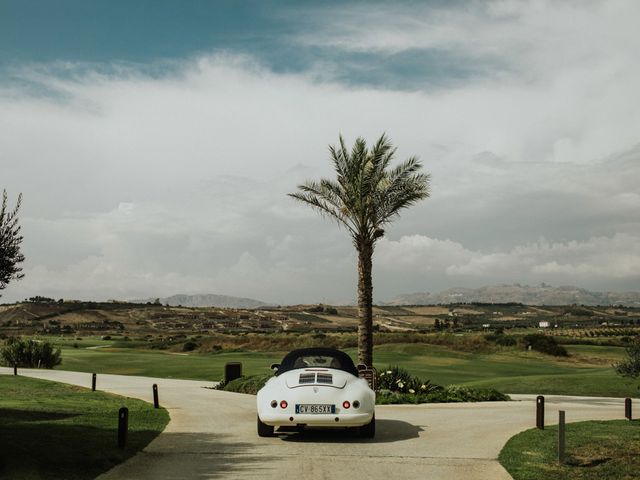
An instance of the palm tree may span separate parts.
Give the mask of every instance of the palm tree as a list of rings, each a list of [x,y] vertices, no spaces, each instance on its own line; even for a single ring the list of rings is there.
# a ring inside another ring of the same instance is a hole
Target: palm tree
[[[373,366],[373,334],[372,315],[373,297],[372,274],[372,260],[375,244],[385,233],[384,227],[394,219],[400,211],[429,196],[429,174],[419,172],[423,166],[417,157],[411,157],[394,168],[389,167],[396,150],[384,133],[372,148],[368,149],[364,138],[358,138],[349,152],[341,135],[339,147],[329,145],[330,156],[337,175],[336,180],[322,178],[318,181],[310,181],[298,186],[298,192],[288,194],[295,199],[310,205],[322,214],[335,220],[349,232],[358,254],[358,350],[359,362],[369,366]]]

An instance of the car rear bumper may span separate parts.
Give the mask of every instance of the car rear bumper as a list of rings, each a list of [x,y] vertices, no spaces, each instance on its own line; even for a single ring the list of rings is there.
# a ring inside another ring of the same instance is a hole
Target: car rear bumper
[[[259,415],[261,421],[267,425],[279,427],[284,426],[289,426],[306,425],[310,427],[354,427],[366,425],[370,422],[373,416],[373,412],[367,413],[347,413],[325,414],[291,414],[272,412],[264,412]]]

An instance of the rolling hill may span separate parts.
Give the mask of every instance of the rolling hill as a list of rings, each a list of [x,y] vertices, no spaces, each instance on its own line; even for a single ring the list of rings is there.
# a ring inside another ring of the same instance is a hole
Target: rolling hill
[[[163,305],[193,307],[208,307],[249,309],[262,307],[271,305],[265,302],[249,298],[237,297],[224,295],[210,294],[204,294],[190,295],[179,294],[158,299]],[[140,300],[132,301],[136,303],[156,302],[155,298]]]
[[[543,283],[538,286],[531,286],[518,284],[485,286],[478,288],[453,288],[436,293],[423,292],[399,295],[388,302],[387,305],[428,305],[477,302],[486,303],[521,303],[527,305],[570,305],[574,304],[595,306],[596,305],[620,305],[634,307],[640,306],[640,292],[595,292],[573,286],[566,286],[554,287]]]

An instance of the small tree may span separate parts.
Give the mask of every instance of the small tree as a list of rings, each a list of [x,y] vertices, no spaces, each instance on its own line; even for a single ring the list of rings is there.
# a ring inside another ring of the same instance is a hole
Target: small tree
[[[19,195],[15,208],[11,211],[8,207],[8,199],[6,190],[3,190],[2,201],[2,205],[0,209],[0,290],[4,290],[11,280],[18,280],[23,278],[22,269],[17,265],[24,261],[24,257],[20,251],[20,245],[23,239],[20,233],[21,226],[18,223],[18,211],[20,207],[22,199],[22,194]]]
[[[626,348],[628,358],[618,364],[614,365],[617,373],[623,376],[634,378],[640,377],[640,336],[637,336]]]

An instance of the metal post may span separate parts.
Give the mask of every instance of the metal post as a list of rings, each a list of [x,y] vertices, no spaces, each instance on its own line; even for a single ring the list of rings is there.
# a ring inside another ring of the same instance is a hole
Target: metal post
[[[536,428],[540,429],[544,429],[544,403],[545,401],[544,396],[539,395],[536,399]]]
[[[128,407],[123,407],[119,409],[118,424],[118,448],[124,449],[126,444],[128,427]]]
[[[93,373],[92,376],[92,391],[95,391],[96,389],[96,381],[97,377],[96,373]]]
[[[17,365],[14,365],[14,376],[17,376],[18,372],[17,374]]]
[[[158,388],[157,384],[153,384],[153,394],[154,408],[159,408]]]
[[[631,398],[625,398],[625,418],[630,421],[632,420],[632,402]]]
[[[559,411],[559,416],[558,439],[558,460],[561,465],[564,464],[565,456],[565,411]]]

